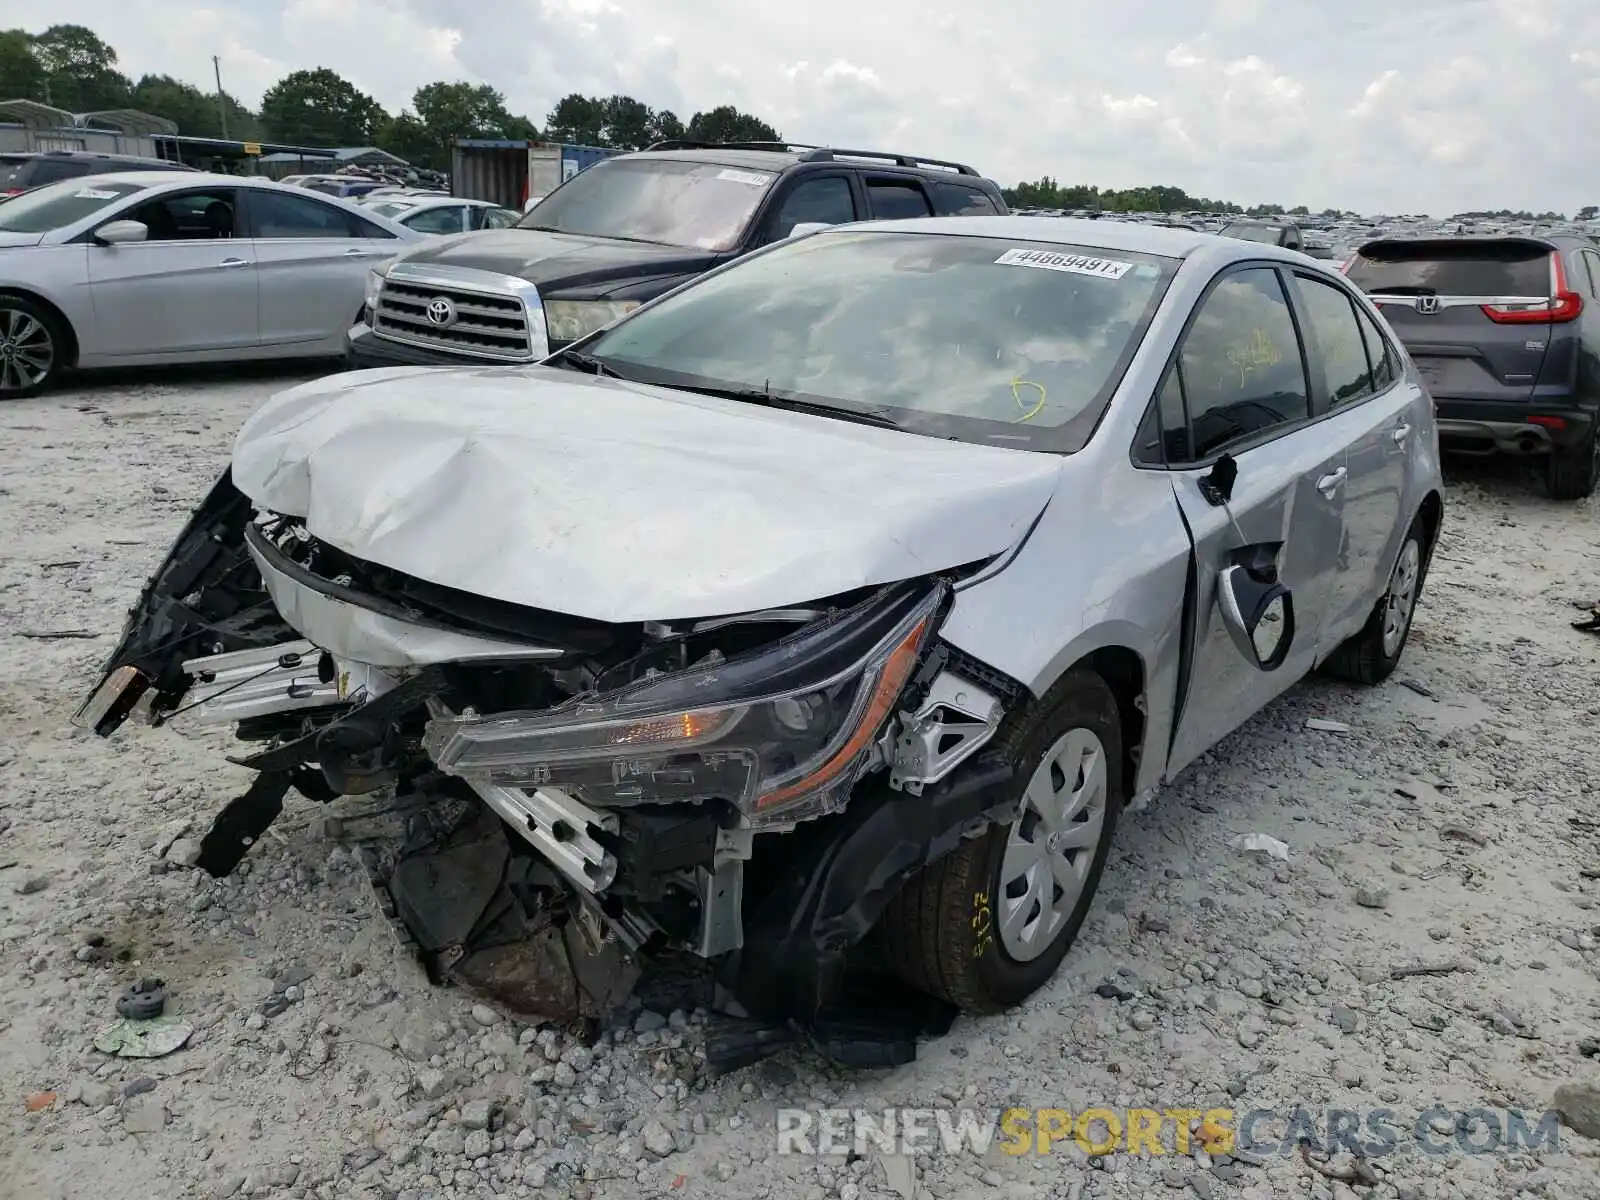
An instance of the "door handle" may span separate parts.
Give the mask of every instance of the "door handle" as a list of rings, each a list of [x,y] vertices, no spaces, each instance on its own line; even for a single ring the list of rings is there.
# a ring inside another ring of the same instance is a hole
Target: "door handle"
[[[1317,483],[1317,487],[1325,496],[1330,497],[1335,493],[1344,482],[1347,476],[1347,468],[1342,466],[1334,471],[1320,478]]]
[[[1395,444],[1399,445],[1404,443],[1411,432],[1411,428],[1409,424],[1401,424],[1392,431],[1392,439]]]
[[[350,248],[343,252],[346,257],[363,257],[370,256],[373,252],[369,250],[358,248]]]
[[[219,268],[232,268],[241,267],[249,265],[247,260],[240,258],[228,258],[221,261],[218,265]]]

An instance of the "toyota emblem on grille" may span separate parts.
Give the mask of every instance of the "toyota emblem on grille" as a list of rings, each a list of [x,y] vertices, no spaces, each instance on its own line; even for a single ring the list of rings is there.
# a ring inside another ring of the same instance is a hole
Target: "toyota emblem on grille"
[[[436,327],[446,328],[454,324],[457,318],[457,311],[451,300],[442,296],[437,296],[430,300],[427,306],[426,313],[428,321]]]
[[[1416,311],[1421,314],[1428,315],[1439,313],[1441,305],[1437,296],[1424,295],[1417,298]]]

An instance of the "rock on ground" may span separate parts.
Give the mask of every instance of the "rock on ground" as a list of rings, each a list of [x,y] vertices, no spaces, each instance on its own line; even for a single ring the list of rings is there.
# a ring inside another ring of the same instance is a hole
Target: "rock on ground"
[[[0,559],[0,631],[96,632],[94,640],[0,638],[0,863],[0,945],[11,1001],[0,1008],[1,1131],[9,1195],[485,1198],[710,1196],[728,1200],[933,1198],[1352,1197],[1278,1154],[1087,1160],[1067,1142],[1050,1155],[779,1156],[775,1112],[820,1103],[868,1108],[1116,1107],[1427,1111],[1507,1106],[1537,1115],[1562,1089],[1564,1153],[1462,1154],[1443,1115],[1445,1153],[1380,1157],[1378,1200],[1569,1200],[1592,1195],[1600,1150],[1588,1121],[1600,1048],[1600,818],[1593,746],[1600,701],[1595,639],[1569,630],[1575,602],[1600,595],[1594,503],[1553,505],[1514,464],[1461,465],[1414,635],[1397,677],[1373,690],[1313,679],[1297,686],[1139,810],[1124,813],[1094,910],[1055,980],[1015,1013],[959,1022],[906,1069],[850,1075],[798,1052],[712,1082],[696,1072],[699,1014],[643,1012],[592,1049],[427,984],[375,915],[349,841],[385,829],[381,797],[319,808],[296,798],[231,879],[182,868],[213,815],[250,777],[225,763],[226,731],[132,728],[106,743],[67,725],[144,580],[221,468],[243,417],[294,376],[256,372],[108,379],[0,408],[0,437],[15,468],[0,478],[0,525],[17,532]],[[166,980],[171,1012],[197,1027],[187,1048],[154,1063],[109,1059],[88,1048],[122,988],[142,975]],[[1288,844],[1288,863],[1235,848],[1252,831]],[[61,1099],[32,1113],[23,1098],[46,1091]],[[1349,727],[1337,735],[1306,728],[1312,718]]]

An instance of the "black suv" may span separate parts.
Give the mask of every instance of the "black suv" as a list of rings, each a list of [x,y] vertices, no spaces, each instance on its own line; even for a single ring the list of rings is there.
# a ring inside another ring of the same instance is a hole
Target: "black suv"
[[[1579,500],[1593,493],[1600,461],[1596,414],[1600,411],[1600,248],[1582,236],[1515,236],[1379,239],[1363,245],[1347,265],[1345,273],[1377,303],[1408,350],[1434,399],[1442,448],[1465,452],[1544,456],[1548,491],[1558,500]]]
[[[47,151],[39,152],[0,154],[0,198],[13,196],[37,186],[82,176],[133,171],[165,170],[190,171],[194,168],[162,159],[78,151]]]
[[[349,364],[355,367],[537,361],[678,285],[760,247],[788,238],[797,227],[866,220],[1008,212],[997,185],[963,164],[900,155],[773,143],[710,144],[675,141],[599,161],[561,184],[512,228],[455,235],[427,242],[372,274],[363,319],[347,336]]]

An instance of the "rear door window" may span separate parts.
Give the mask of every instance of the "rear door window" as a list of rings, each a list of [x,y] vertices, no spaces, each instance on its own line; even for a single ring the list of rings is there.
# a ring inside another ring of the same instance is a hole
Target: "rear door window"
[[[1399,366],[1397,356],[1389,340],[1380,330],[1377,323],[1357,304],[1356,313],[1369,364],[1374,393],[1381,393],[1393,385],[1399,378]]]
[[[310,198],[271,190],[260,189],[249,192],[249,207],[253,237],[260,239],[316,238],[347,238],[355,235],[352,216],[341,209]]]
[[[1549,249],[1535,244],[1483,240],[1475,242],[1444,243],[1438,242],[1396,243],[1367,248],[1353,258],[1346,277],[1369,294],[1462,296],[1481,297],[1503,296],[1548,297],[1550,289]]]
[[[979,189],[963,185],[937,181],[932,188],[935,213],[942,216],[959,215],[998,215],[998,210],[989,196]]]
[[[1366,398],[1373,391],[1367,353],[1353,303],[1343,290],[1335,285],[1304,275],[1298,275],[1297,279],[1307,321],[1320,353],[1328,401],[1332,408],[1339,408]]]
[[[873,217],[882,220],[914,218],[932,216],[932,209],[920,184],[914,181],[871,179],[866,184]]]

